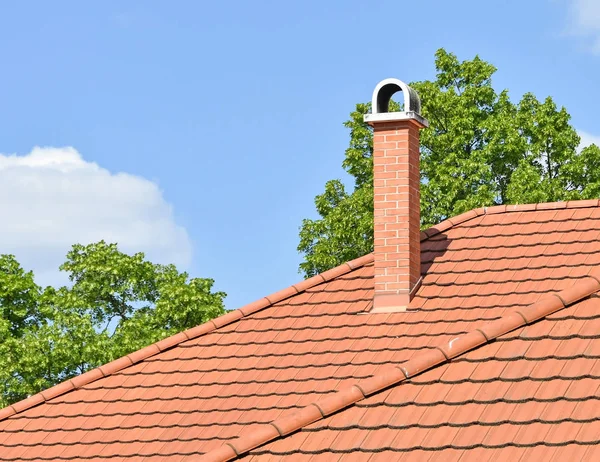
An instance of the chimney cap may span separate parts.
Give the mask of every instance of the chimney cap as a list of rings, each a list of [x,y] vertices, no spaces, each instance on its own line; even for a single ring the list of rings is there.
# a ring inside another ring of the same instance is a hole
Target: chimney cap
[[[400,80],[395,78],[387,78],[378,83],[373,92],[372,99],[372,113],[364,115],[364,119],[367,123],[382,121],[405,120],[411,119],[416,121],[425,127],[429,126],[427,120],[420,115],[421,105],[420,99],[416,91]],[[404,106],[402,112],[389,112],[389,104],[392,96],[399,91],[402,91],[404,98]]]

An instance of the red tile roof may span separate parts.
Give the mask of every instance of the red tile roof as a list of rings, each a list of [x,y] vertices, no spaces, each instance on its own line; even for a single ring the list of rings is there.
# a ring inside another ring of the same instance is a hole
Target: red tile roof
[[[405,313],[369,314],[373,296],[373,257],[368,255],[85,374],[0,411],[0,460],[109,460],[130,461],[263,460],[290,454],[292,460],[422,460],[559,460],[566,456],[574,460],[596,460],[600,454],[600,315],[597,293],[600,289],[600,208],[597,200],[482,209],[446,221],[422,234],[422,285]]]

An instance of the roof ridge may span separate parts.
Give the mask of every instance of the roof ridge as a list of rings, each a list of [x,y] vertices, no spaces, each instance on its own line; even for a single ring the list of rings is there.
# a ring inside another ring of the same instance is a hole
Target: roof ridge
[[[457,225],[483,215],[516,212],[530,211],[553,210],[572,208],[588,208],[600,206],[600,199],[590,199],[588,200],[580,200],[562,201],[541,203],[519,204],[512,205],[508,204],[486,207],[481,207],[447,219],[421,232],[420,240],[423,241],[431,237],[446,231]]]
[[[373,254],[370,253],[295,284],[246,305],[238,309],[229,311],[223,315],[199,325],[168,337],[94,369],[42,391],[0,410],[0,421],[57,397],[77,389],[129,367],[157,354],[161,353],[182,343],[212,332],[221,327],[228,325],[252,314],[267,308],[285,299],[305,291],[322,283],[330,281],[342,275],[369,264],[373,261]]]
[[[448,342],[420,354],[401,365],[395,366],[380,374],[365,379],[361,379],[349,387],[338,391],[334,394],[320,399],[294,412],[285,414],[269,423],[257,427],[252,431],[224,444],[200,457],[201,462],[223,462],[233,459],[275,439],[289,435],[312,423],[335,413],[385,389],[398,384],[478,347],[489,343],[500,336],[536,321],[600,291],[600,267],[593,270],[585,277],[569,288],[553,294],[533,304],[513,310],[500,318],[485,324],[481,327],[453,339]]]

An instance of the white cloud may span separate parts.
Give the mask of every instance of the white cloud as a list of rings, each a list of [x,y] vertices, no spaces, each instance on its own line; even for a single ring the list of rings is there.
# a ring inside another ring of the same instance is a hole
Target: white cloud
[[[13,253],[25,268],[34,270],[38,284],[65,283],[65,276],[58,273],[58,268],[73,243],[85,244],[102,240],[118,243],[121,250],[128,252],[144,251],[151,261],[187,266],[191,261],[192,246],[186,230],[174,222],[171,206],[166,202],[157,184],[141,177],[124,173],[112,173],[93,162],[85,161],[74,148],[44,148],[36,147],[29,154],[22,156],[0,154],[0,254]]]
[[[589,47],[592,52],[596,54],[600,54],[600,0],[568,0],[570,21],[569,28],[569,33],[585,37],[590,40]]]
[[[589,133],[579,130],[578,133],[581,139],[579,147],[579,151],[580,150],[592,144],[594,144],[600,147],[600,136],[596,135],[593,135]]]

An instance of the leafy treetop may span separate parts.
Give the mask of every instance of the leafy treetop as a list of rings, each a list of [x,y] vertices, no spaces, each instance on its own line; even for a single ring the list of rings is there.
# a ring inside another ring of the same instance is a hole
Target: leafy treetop
[[[580,139],[570,122],[570,116],[564,107],[559,109],[550,96],[541,102],[531,93],[526,93],[518,103],[511,102],[507,89],[498,93],[492,86],[492,77],[497,68],[477,57],[462,62],[453,54],[441,49],[435,53],[436,79],[431,81],[414,82],[409,85],[419,92],[422,103],[422,114],[430,123],[430,127],[421,131],[421,225],[429,227],[447,218],[478,207],[505,204],[533,203],[592,198],[600,197],[600,150],[595,144],[577,152]],[[363,122],[363,116],[370,111],[370,103],[357,104],[345,125],[350,131],[350,141],[342,166],[354,179],[353,191],[348,192],[341,180],[327,181],[324,192],[314,199],[319,219],[304,219],[301,227],[298,250],[305,255],[299,269],[308,277],[373,251],[373,193],[372,128]]]
[[[189,278],[188,273],[181,273],[172,265],[160,265],[146,261],[143,253],[128,255],[119,251],[116,245],[102,241],[88,246],[74,245],[61,269],[69,274],[72,286],[42,289],[36,285],[31,272],[25,272],[12,255],[0,255],[0,408],[67,379],[122,356],[175,333],[200,324],[224,313],[224,292],[212,292],[213,279]]]

